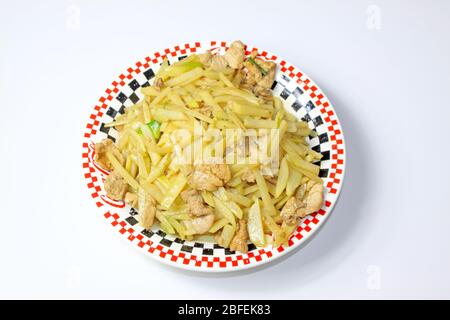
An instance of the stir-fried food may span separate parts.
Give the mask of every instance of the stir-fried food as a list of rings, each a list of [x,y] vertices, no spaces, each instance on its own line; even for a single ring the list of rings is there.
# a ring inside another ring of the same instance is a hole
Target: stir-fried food
[[[111,199],[122,201],[138,210],[141,227],[148,229],[157,222],[164,232],[189,240],[201,235],[210,235],[222,246],[232,251],[247,252],[249,242],[261,247],[271,244],[278,245],[286,243],[302,218],[321,209],[323,202],[323,187],[317,163],[323,156],[308,147],[307,136],[314,134],[306,122],[299,121],[285,110],[282,101],[273,95],[271,89],[276,71],[276,63],[260,58],[255,50],[247,56],[243,42],[234,41],[223,56],[211,53],[195,54],[171,65],[165,59],[151,85],[141,89],[144,98],[106,125],[118,129],[119,137],[116,142],[106,139],[97,143],[95,162],[109,173],[104,183],[104,189]]]

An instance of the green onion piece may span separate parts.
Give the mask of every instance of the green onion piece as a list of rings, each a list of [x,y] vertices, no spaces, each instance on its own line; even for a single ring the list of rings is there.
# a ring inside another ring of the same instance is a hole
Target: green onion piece
[[[257,67],[257,69],[261,72],[264,77],[268,72],[261,67],[252,57],[248,57],[247,60],[248,61]]]
[[[151,131],[153,136],[155,139],[159,139],[159,138],[161,134],[160,129],[161,125],[158,121],[154,120],[151,120],[147,125]]]

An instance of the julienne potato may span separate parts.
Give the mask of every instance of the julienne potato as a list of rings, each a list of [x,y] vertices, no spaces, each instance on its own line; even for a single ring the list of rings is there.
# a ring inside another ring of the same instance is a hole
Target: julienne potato
[[[318,177],[319,166],[315,164],[323,155],[310,149],[305,138],[313,133],[305,122],[300,121],[285,111],[281,100],[273,96],[271,90],[276,70],[275,63],[258,58],[257,51],[245,56],[245,47],[239,40],[233,43],[224,55],[215,55],[210,52],[191,56],[171,65],[165,60],[155,77],[153,84],[141,89],[145,99],[130,107],[107,126],[115,127],[120,133],[116,142],[107,139],[95,144],[96,162],[110,173],[105,180],[104,189],[111,199],[124,201],[139,212],[140,224],[147,229],[157,222],[164,232],[189,240],[202,236],[213,236],[219,245],[234,251],[247,252],[249,241],[261,248],[271,243],[276,246],[286,243],[302,217],[317,211],[323,205],[323,181]]]

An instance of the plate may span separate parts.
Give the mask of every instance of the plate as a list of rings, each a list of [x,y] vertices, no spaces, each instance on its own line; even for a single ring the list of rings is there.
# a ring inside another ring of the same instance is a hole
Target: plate
[[[314,82],[299,69],[275,54],[247,45],[247,54],[256,49],[263,58],[276,62],[278,68],[273,88],[274,95],[281,97],[285,107],[299,118],[308,122],[309,126],[317,132],[316,137],[311,137],[309,142],[312,148],[323,155],[320,165],[320,175],[324,181],[325,193],[323,206],[319,211],[304,218],[286,246],[258,248],[251,244],[248,253],[234,253],[213,243],[197,241],[184,241],[155,227],[151,230],[145,230],[139,226],[136,211],[121,201],[114,201],[108,198],[103,188],[103,182],[107,174],[94,162],[94,144],[105,138],[117,139],[118,135],[117,130],[103,126],[110,122],[119,114],[142,98],[139,88],[150,85],[164,58],[168,58],[170,63],[181,60],[188,55],[208,51],[223,54],[230,42],[207,41],[190,43],[179,45],[156,52],[129,67],[107,88],[94,107],[85,128],[82,146],[82,168],[87,188],[101,216],[110,225],[112,230],[126,240],[129,244],[145,254],[169,265],[185,269],[208,272],[234,271],[255,267],[274,260],[291,251],[307,240],[324,222],[330,214],[338,198],[342,186],[345,169],[345,146],[343,133],[337,114],[326,96]]]

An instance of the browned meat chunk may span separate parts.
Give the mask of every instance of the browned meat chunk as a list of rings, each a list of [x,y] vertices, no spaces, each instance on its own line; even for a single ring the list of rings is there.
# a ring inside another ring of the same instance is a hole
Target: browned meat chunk
[[[128,188],[128,185],[124,179],[118,174],[114,171],[112,171],[105,180],[104,187],[107,194],[110,198],[118,201],[123,200]]]
[[[108,158],[107,156],[107,152],[111,151],[112,153],[119,162],[123,165],[125,161],[121,153],[118,149],[114,144],[114,142],[110,139],[105,139],[100,142],[95,144],[95,161],[104,169],[108,171],[110,171],[113,169],[111,163]]]
[[[189,211],[189,213],[195,216],[202,216],[206,215],[213,214],[213,209],[204,203],[203,199],[199,192],[196,190],[190,189],[192,190],[187,190],[182,192],[181,194],[181,198],[187,203]]]
[[[240,220],[238,226],[236,233],[231,241],[230,246],[230,251],[238,251],[244,253],[248,252],[248,246],[247,242],[249,238],[247,228],[247,222],[244,220]]]

